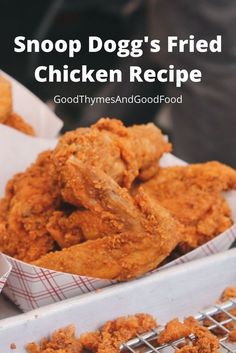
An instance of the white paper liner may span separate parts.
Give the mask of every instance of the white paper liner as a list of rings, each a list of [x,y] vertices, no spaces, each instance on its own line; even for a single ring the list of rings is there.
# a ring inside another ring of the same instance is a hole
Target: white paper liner
[[[86,293],[115,284],[115,281],[104,280],[69,274],[54,271],[33,266],[4,255],[12,266],[12,270],[8,278],[7,285],[3,288],[6,295],[25,312],[49,304]],[[17,172],[22,171],[34,161],[38,153],[44,150],[55,146],[57,140],[50,140],[34,138],[25,135],[19,134],[15,131],[4,126],[0,126],[0,195],[1,197],[4,193],[4,188],[8,180]],[[236,238],[236,224],[228,230],[204,245],[168,264],[168,267],[203,257],[226,250],[230,247]],[[163,157],[161,162],[162,166],[179,165],[185,163],[172,155],[168,154]],[[234,222],[236,219],[236,212],[235,191],[229,193],[230,197],[229,200],[233,215]],[[161,268],[159,268],[144,276],[152,275],[151,274],[161,270]]]
[[[6,282],[12,268],[12,267],[8,261],[7,260],[5,256],[3,256],[0,252],[0,294]]]
[[[21,84],[10,76],[1,70],[0,69],[0,74],[10,81],[12,86],[13,110],[24,118],[24,120],[30,124],[34,129],[36,133],[36,136],[44,138],[52,138],[57,136],[63,125],[63,123],[48,107],[45,103],[44,103],[31,92]]]

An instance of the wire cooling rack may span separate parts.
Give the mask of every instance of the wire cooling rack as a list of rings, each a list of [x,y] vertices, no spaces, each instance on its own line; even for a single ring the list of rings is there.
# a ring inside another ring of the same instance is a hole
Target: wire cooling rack
[[[236,324],[236,316],[232,314],[232,309],[236,309],[236,299],[232,299],[222,304],[217,304],[205,310],[198,313],[195,318],[200,324],[207,327],[210,332],[220,332],[220,336],[219,340],[220,344],[220,352],[225,353],[236,353],[236,343],[229,342],[228,337],[229,332],[230,332],[228,328],[229,324]],[[177,351],[183,343],[185,341],[186,337],[176,341],[163,345],[158,345],[157,340],[158,336],[164,328],[163,326],[156,329],[137,336],[131,340],[121,345],[120,350],[121,353],[172,353]],[[191,335],[187,338],[192,341],[195,339],[194,335]]]

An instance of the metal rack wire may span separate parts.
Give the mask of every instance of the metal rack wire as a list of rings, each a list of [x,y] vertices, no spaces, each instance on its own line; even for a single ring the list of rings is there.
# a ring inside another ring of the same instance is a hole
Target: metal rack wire
[[[227,353],[236,353],[236,343],[233,343],[228,340],[228,336],[229,332],[228,325],[234,323],[236,324],[236,316],[232,313],[232,309],[236,309],[236,299],[232,299],[222,304],[217,304],[205,310],[198,313],[195,318],[200,324],[208,328],[209,331],[213,333],[220,330],[221,335],[219,339],[220,345],[220,352]],[[185,341],[186,337],[180,339],[181,340],[176,341],[163,345],[158,345],[157,340],[158,336],[164,328],[163,326],[153,330],[145,333],[141,335],[137,335],[136,337],[121,345],[120,350],[121,353],[172,353],[176,352]],[[187,337],[187,338],[193,342],[194,338],[194,334]]]

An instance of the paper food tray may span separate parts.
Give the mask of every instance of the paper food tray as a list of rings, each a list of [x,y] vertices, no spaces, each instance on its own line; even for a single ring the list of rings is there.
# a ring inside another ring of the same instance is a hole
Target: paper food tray
[[[11,353],[10,343],[16,343],[17,353],[25,353],[24,347],[26,343],[39,340],[47,336],[57,329],[72,324],[76,324],[77,335],[91,330],[95,330],[107,321],[122,316],[132,315],[139,312],[148,313],[154,316],[160,325],[176,317],[180,318],[194,314],[215,302],[225,288],[236,284],[236,249],[192,262],[191,266],[184,264],[151,276],[105,289],[96,293],[92,293],[79,299],[74,298],[42,308],[0,322],[0,336],[1,348],[4,353]]]
[[[9,298],[25,312],[49,304],[76,296],[85,294],[104,287],[114,285],[116,281],[104,280],[82,276],[68,274],[54,271],[33,266],[12,258],[6,257],[12,266],[12,270],[9,276],[4,292]],[[12,129],[2,126],[0,126],[0,194],[1,197],[4,192],[4,187],[7,182],[16,172],[24,170],[28,165],[34,161],[38,153],[44,150],[55,146],[56,140],[39,139],[19,134]],[[236,237],[236,224],[232,227],[206,244],[168,264],[167,266],[172,266],[226,250],[231,246]],[[168,154],[163,157],[161,162],[163,166],[186,164],[172,155]],[[229,199],[234,221],[236,221],[236,196]],[[156,271],[160,271],[161,267],[144,276],[152,276]],[[235,195],[235,191],[228,194]],[[17,151],[17,159],[15,156],[15,151]],[[4,135],[2,130],[4,128]],[[8,130],[6,135],[6,129]]]
[[[10,81],[12,86],[13,108],[15,112],[22,116],[34,129],[37,137],[50,138],[57,136],[63,125],[63,122],[49,109],[45,103],[44,103],[26,88],[24,86],[1,70],[0,69],[0,74]],[[21,134],[20,132],[17,133]]]
[[[2,254],[0,254],[0,294],[6,282],[11,270],[12,266],[10,264]]]

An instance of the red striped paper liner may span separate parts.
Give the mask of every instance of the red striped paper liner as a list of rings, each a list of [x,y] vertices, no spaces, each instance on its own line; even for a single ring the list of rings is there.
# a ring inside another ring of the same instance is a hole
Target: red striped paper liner
[[[0,252],[0,294],[4,286],[5,285],[9,275],[12,268],[12,266],[10,264],[7,260],[5,256],[3,256]]]
[[[8,278],[7,283],[4,289],[4,293],[17,305],[25,312],[35,309],[39,307],[91,292],[116,284],[116,281],[104,280],[83,276],[74,275],[50,270],[30,265],[10,257],[5,256],[12,266],[12,270]],[[152,275],[158,271],[176,265],[187,262],[221,252],[229,249],[232,244],[236,239],[236,224],[228,230],[207,243],[162,267],[154,270],[144,276]]]

